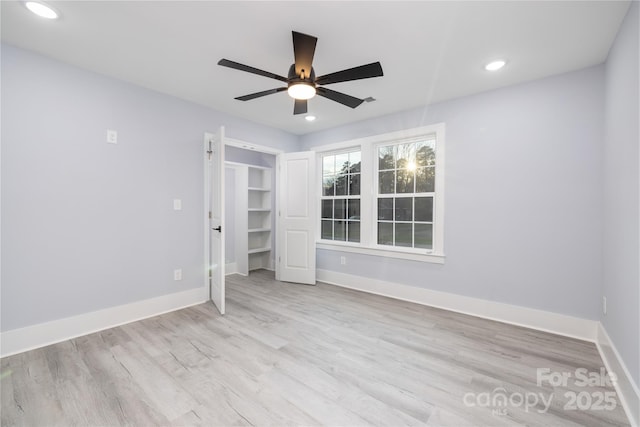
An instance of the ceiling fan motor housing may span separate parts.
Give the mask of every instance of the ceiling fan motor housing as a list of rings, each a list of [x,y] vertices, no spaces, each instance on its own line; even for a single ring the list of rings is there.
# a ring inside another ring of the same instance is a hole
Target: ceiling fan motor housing
[[[302,71],[304,72],[303,76],[297,76],[295,69],[295,64],[292,64],[289,70],[288,75],[288,85],[290,86],[294,84],[303,83],[312,84],[315,88],[315,72],[312,66],[309,74],[306,69]]]

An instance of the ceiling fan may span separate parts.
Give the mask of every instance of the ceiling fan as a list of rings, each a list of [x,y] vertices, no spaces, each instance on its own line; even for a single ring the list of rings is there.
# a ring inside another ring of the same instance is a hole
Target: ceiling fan
[[[317,41],[316,37],[292,31],[295,63],[291,65],[287,77],[285,77],[226,59],[222,59],[217,63],[219,65],[263,76],[281,81],[287,84],[287,87],[281,87],[237,97],[235,99],[245,101],[285,91],[295,100],[294,109],[294,115],[307,113],[307,100],[316,95],[324,97],[352,108],[356,108],[366,100],[355,97],[323,87],[324,85],[383,76],[382,66],[379,62],[372,63],[316,77],[312,64]]]

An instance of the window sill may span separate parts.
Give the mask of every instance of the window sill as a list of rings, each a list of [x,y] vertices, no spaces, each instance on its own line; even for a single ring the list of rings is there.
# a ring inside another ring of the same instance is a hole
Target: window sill
[[[316,243],[316,248],[320,249],[337,251],[392,258],[439,264],[445,264],[445,255],[443,254],[412,252],[392,248],[381,248],[365,247],[355,244],[335,242],[320,241]]]

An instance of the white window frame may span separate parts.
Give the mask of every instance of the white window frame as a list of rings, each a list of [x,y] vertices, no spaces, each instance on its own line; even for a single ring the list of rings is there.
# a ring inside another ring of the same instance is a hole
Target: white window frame
[[[351,148],[329,151],[321,152],[317,155],[319,163],[316,170],[319,171],[320,179],[320,190],[319,202],[320,207],[319,212],[320,225],[322,222],[322,201],[326,200],[324,194],[323,180],[324,176],[323,171],[323,157],[327,155],[336,155],[352,153],[352,152],[359,151],[361,156],[361,166],[362,164],[362,153],[359,147],[351,147]],[[362,170],[360,173],[360,196],[345,195],[333,196],[333,201],[337,198],[348,200],[355,199],[360,200],[361,204],[360,210],[362,218]],[[325,240],[321,238],[321,224],[319,230],[316,241],[321,240],[324,242],[347,242],[356,245],[360,245],[362,241],[362,237],[360,242],[348,242],[348,240],[343,241],[337,240]],[[362,234],[362,219],[360,220],[360,234]],[[348,233],[346,229],[344,233]],[[344,221],[347,221],[346,217]]]
[[[361,204],[360,243],[326,240],[321,239],[321,224],[318,220],[316,238],[316,248],[346,252],[443,264],[445,259],[444,248],[444,207],[445,185],[444,181],[445,171],[445,123],[440,123],[432,125],[420,127],[347,141],[312,147],[317,154],[318,170],[322,170],[321,161],[323,155],[352,150],[361,149],[361,187],[360,196]],[[379,145],[393,144],[406,140],[414,140],[428,135],[435,135],[436,141],[436,155],[433,224],[433,244],[431,250],[381,245],[377,245],[377,193],[376,189],[377,181],[376,173],[377,149]],[[316,174],[318,182],[317,186],[320,196],[322,193],[322,172]]]

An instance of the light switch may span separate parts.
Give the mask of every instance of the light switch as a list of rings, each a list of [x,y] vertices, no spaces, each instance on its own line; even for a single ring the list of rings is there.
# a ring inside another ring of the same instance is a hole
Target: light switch
[[[182,210],[182,204],[181,199],[174,199],[173,202],[173,209],[177,211]]]
[[[108,129],[107,132],[106,139],[107,143],[113,144],[117,144],[117,131]]]

